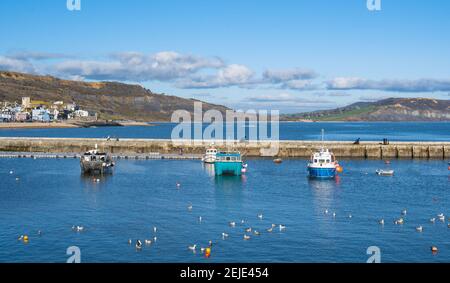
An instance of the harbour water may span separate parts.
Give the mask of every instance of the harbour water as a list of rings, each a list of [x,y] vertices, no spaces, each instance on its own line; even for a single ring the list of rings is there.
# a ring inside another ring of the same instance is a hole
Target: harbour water
[[[279,126],[279,135],[281,140],[319,140],[321,129],[325,129],[326,137],[327,140],[343,141],[352,141],[359,138],[363,141],[377,141],[386,138],[392,141],[450,141],[450,122],[400,122],[396,123],[382,122],[359,122],[347,123],[343,122],[305,123],[280,122]],[[142,126],[130,127],[110,127],[88,128],[42,129],[0,129],[0,137],[53,137],[76,138],[102,138],[106,137],[133,138],[170,139],[172,131],[177,124],[171,123],[159,123],[149,127]],[[245,135],[249,137],[250,129],[255,130],[257,125],[248,123],[236,125],[234,136],[238,127],[245,127]],[[233,133],[223,133],[223,137],[229,137]],[[202,128],[206,128],[209,124],[204,124]],[[270,126],[268,134],[270,137]]]
[[[390,166],[379,160],[340,160],[345,171],[334,181],[317,181],[308,179],[306,169],[307,160],[297,159],[287,160],[278,165],[267,159],[249,159],[249,172],[241,177],[214,177],[212,167],[206,167],[198,161],[139,160],[118,160],[114,174],[96,179],[80,176],[79,160],[73,159],[0,159],[0,262],[65,262],[69,256],[65,252],[70,245],[81,248],[81,262],[364,262],[370,257],[365,252],[370,245],[381,248],[381,262],[450,262],[450,230],[447,226],[450,213],[450,175],[446,160],[392,160]],[[157,241],[137,252],[134,245],[135,240],[153,239],[155,235]],[[392,177],[380,177],[375,174],[375,169],[392,168],[397,173]],[[207,247],[209,239],[213,241],[211,258],[207,259],[200,253],[200,247]],[[399,218],[403,209],[407,210],[404,225],[394,225],[394,220]],[[271,234],[265,230],[273,223],[286,225],[286,230],[280,231],[277,225]],[[445,223],[438,220],[433,224],[429,221],[441,212],[446,215]],[[248,226],[261,232],[259,237],[244,231]],[[72,232],[72,225],[84,226],[84,232]],[[29,243],[16,240],[21,235],[29,235]],[[196,243],[199,250],[195,254],[187,248]],[[439,253],[432,255],[430,246],[439,247]],[[415,231],[418,225],[423,225],[423,233]],[[386,219],[384,227],[377,222],[382,218]],[[250,240],[243,240],[244,234],[252,235]],[[230,221],[238,222],[234,228],[229,226]],[[224,241],[221,234],[225,232],[229,235]],[[260,220],[257,214],[264,214]],[[152,232],[155,225],[158,232]]]

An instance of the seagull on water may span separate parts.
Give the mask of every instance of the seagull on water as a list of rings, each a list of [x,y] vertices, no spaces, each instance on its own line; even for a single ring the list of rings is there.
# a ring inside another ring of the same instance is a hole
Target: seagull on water
[[[422,232],[423,231],[423,227],[421,226],[417,227],[416,228],[417,233],[418,232]]]
[[[77,231],[75,232],[80,232],[84,231],[84,227],[82,226],[72,226],[72,230]]]
[[[229,237],[230,236],[226,233],[222,233],[222,238],[224,239]]]
[[[325,209],[324,213],[327,214],[329,213],[329,210],[327,209]]]
[[[399,218],[397,221],[396,219],[394,223],[397,225],[401,225],[404,224],[404,219],[403,218]]]
[[[270,228],[269,229],[268,227],[267,232],[272,233],[273,231],[273,227]]]
[[[244,235],[244,240],[249,240],[251,237],[247,235]]]
[[[407,210],[406,209],[402,211],[401,214],[405,216],[407,214]]]
[[[142,248],[142,242],[139,240],[137,240],[135,246],[137,250],[138,248],[138,250]]]
[[[261,221],[263,218],[263,214],[258,214],[258,217]]]
[[[236,222],[229,222],[229,226],[234,227],[236,226]]]
[[[436,218],[432,218],[431,217],[430,222],[435,223]]]
[[[130,245],[132,244],[132,240],[130,238],[128,241],[129,246]]]
[[[156,233],[157,231],[157,227],[155,225],[153,228],[153,232]]]
[[[248,228],[247,228],[244,230],[248,233],[251,233],[252,232],[252,228],[250,227]]]
[[[260,236],[260,232],[256,230],[253,231],[255,232],[253,232],[255,236]]]
[[[193,245],[188,247],[190,251],[191,250],[193,252],[197,251],[196,250],[197,245],[195,244]]]
[[[193,205],[191,204],[186,208],[190,211],[192,211],[193,207]]]
[[[279,228],[280,229],[278,230],[283,231],[287,228],[286,227],[285,225],[281,225],[280,223]]]
[[[150,240],[146,240],[148,239],[144,240],[145,244],[147,245],[151,245],[152,243],[152,241]]]
[[[381,219],[379,222],[380,225],[384,225],[385,223],[384,219]]]
[[[201,224],[202,221],[202,216],[198,216],[200,217],[198,219]]]

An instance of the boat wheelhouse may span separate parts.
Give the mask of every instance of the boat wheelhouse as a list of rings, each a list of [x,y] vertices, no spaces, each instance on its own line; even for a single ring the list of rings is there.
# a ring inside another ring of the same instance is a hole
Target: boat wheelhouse
[[[240,152],[218,152],[216,155],[216,159],[214,168],[216,176],[228,175],[232,175],[239,176],[242,174],[243,164],[241,154]]]
[[[212,164],[213,163],[216,161],[216,156],[218,152],[218,150],[214,148],[208,148],[206,151],[206,152],[202,159],[203,162],[206,163]]]
[[[96,148],[92,150],[86,152],[81,156],[80,165],[82,172],[86,174],[94,174],[98,173],[100,174],[111,173],[112,169],[115,165],[112,160],[111,156],[106,153],[97,151],[97,145]]]

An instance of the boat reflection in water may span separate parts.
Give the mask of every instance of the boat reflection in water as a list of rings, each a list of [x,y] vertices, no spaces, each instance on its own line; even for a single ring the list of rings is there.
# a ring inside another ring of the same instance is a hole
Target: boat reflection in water
[[[214,164],[210,163],[202,163],[202,166],[204,170],[207,174],[210,177],[214,177],[215,175],[215,173]]]

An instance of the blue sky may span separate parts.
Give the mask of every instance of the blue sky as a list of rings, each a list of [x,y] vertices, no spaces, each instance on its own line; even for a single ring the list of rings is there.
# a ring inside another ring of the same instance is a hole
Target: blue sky
[[[1,0],[0,5],[0,69],[53,75],[65,78],[85,80],[114,80],[141,84],[155,92],[187,97],[192,97],[237,108],[279,109],[283,112],[298,112],[342,106],[352,102],[376,100],[388,97],[427,97],[449,99],[450,87],[450,19],[450,2],[437,0],[381,0],[381,11],[368,11],[365,0],[332,1],[328,0],[142,0],[81,0],[81,11],[68,11],[65,0]]]

